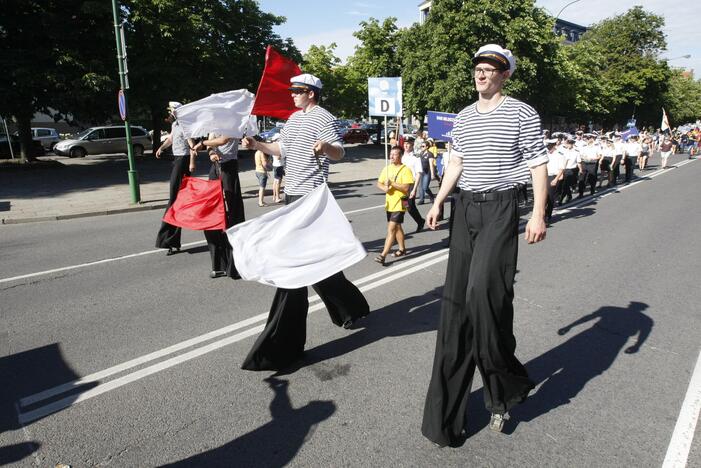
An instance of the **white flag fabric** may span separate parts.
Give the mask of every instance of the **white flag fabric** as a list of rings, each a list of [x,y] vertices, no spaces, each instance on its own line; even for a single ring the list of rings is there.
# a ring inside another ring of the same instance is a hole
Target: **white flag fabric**
[[[321,185],[295,202],[228,229],[227,234],[232,247],[237,270],[244,279],[286,289],[293,289],[314,284],[362,260],[366,255],[365,249],[355,236],[349,223],[326,184]]]
[[[257,135],[258,131],[255,116],[250,116],[255,96],[246,89],[225,92],[213,94],[207,97],[177,108],[174,113],[183,130],[184,136],[188,138],[207,136],[212,132],[218,135],[235,138]]]
[[[663,133],[666,130],[670,130],[670,127],[668,118],[664,109],[665,108],[662,108],[663,114],[660,129]]]

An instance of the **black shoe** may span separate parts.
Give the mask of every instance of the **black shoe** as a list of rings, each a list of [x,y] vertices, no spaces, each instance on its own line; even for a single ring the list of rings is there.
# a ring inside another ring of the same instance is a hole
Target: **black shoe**
[[[363,315],[354,319],[350,319],[346,321],[341,326],[345,329],[351,329],[353,326],[357,321],[358,320],[368,316],[369,314],[370,313]]]
[[[167,252],[166,255],[169,256],[173,255],[173,254],[181,252],[180,251],[180,247],[169,247]]]
[[[418,224],[415,232],[417,233],[422,231],[425,225],[425,219],[424,219],[419,223]]]
[[[209,276],[213,279],[216,278],[224,276],[226,276],[226,272],[224,271],[218,271],[215,270],[211,271]]]

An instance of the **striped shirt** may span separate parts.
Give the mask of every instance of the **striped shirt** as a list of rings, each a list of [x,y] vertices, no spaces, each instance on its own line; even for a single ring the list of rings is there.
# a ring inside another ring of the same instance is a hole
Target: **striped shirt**
[[[539,116],[532,107],[514,98],[506,97],[500,105],[489,113],[480,113],[474,103],[464,109],[457,115],[452,133],[454,150],[453,155],[461,158],[463,169],[458,185],[461,189],[480,192],[503,190],[527,183],[530,176],[528,169],[548,162],[547,151],[543,143]]]
[[[285,159],[285,193],[291,195],[303,195],[310,192],[328,179],[329,167],[328,157],[322,156],[315,156],[313,148],[317,141],[324,141],[328,143],[341,145],[341,132],[336,118],[326,110],[317,105],[307,112],[300,110],[292,115],[280,133],[279,143],[282,155]]]

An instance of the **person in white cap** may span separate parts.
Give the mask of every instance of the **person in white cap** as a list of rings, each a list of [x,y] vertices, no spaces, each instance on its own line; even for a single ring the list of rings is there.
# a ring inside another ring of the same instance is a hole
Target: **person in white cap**
[[[461,191],[455,195],[456,205],[432,375],[426,398],[422,427],[423,435],[440,447],[460,444],[464,439],[467,404],[475,369],[479,369],[483,381],[485,406],[491,415],[490,429],[501,432],[508,411],[526,398],[534,386],[524,367],[515,356],[516,341],[513,332],[513,287],[517,261],[519,222],[518,192],[531,175],[534,199],[531,217],[525,228],[525,239],[529,244],[542,241],[546,236],[545,209],[547,194],[547,152],[543,142],[539,115],[532,107],[502,93],[503,85],[516,69],[516,60],[510,51],[493,43],[479,48],[473,59],[473,75],[479,100],[465,108],[456,116],[453,131],[453,152],[439,192],[426,218],[429,227],[435,230],[441,204],[457,184]]]
[[[156,151],[155,156],[159,158],[164,150],[171,146],[174,159],[170,177],[169,200],[166,212],[175,201],[184,175],[189,176],[195,169],[195,161],[197,154],[194,140],[186,139],[176,117],[177,109],[183,105],[175,101],[170,101],[168,105],[168,116],[165,120],[172,124],[170,133],[166,139]],[[172,225],[163,221],[157,235],[156,248],[168,249],[167,256],[181,249],[181,228]]]
[[[327,181],[329,170],[329,160],[341,160],[345,154],[338,120],[319,104],[322,87],[322,81],[312,74],[303,74],[291,78],[290,90],[295,104],[300,110],[292,114],[280,133],[279,140],[266,144],[249,137],[243,138],[243,146],[269,154],[284,156],[286,163],[285,203],[292,203]],[[306,338],[306,320],[308,309],[308,293],[306,287],[295,289],[277,289],[265,328],[242,364],[242,368],[248,370],[278,370],[286,367],[302,357]],[[323,301],[334,324],[348,328],[358,319],[369,314],[369,305],[360,290],[344,276],[342,271],[312,286]]]

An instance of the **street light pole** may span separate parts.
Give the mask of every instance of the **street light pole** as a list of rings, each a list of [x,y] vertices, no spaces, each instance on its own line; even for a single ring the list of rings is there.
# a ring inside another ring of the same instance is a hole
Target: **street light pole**
[[[124,122],[127,142],[127,153],[129,165],[128,176],[132,203],[140,203],[140,194],[138,178],[138,174],[135,168],[130,127],[128,116],[127,95],[128,84],[126,75],[125,50],[121,27],[119,21],[117,0],[112,0],[112,4],[115,34],[120,83],[120,90],[118,102],[121,116]]]

